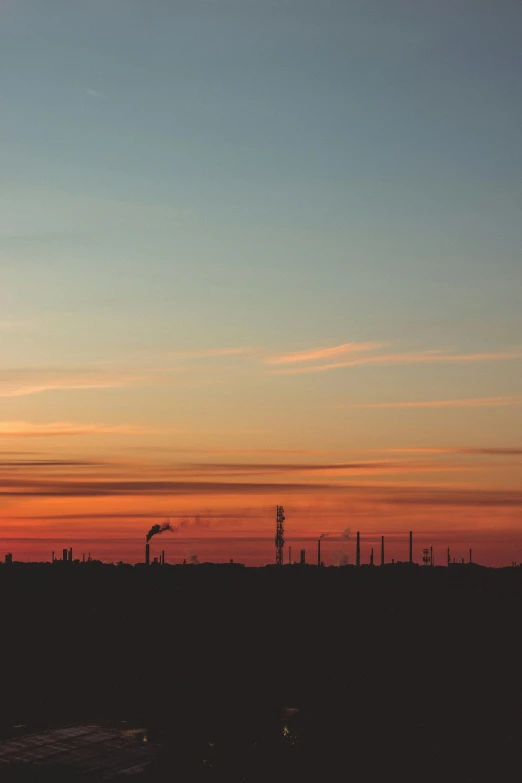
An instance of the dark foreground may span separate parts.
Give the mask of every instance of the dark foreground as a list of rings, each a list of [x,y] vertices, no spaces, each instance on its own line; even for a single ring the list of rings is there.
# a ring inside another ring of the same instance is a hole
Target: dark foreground
[[[225,781],[333,780],[339,776],[357,781],[518,781],[521,775],[521,649],[522,569],[490,570],[468,565],[445,568],[394,567],[245,569],[228,566],[205,566],[132,568],[60,563],[52,565],[14,564],[0,567],[0,597],[2,612],[2,685],[0,719],[4,741],[30,731],[11,727],[27,723],[35,732],[57,726],[94,724],[120,731],[122,719],[130,726],[146,728],[147,754],[133,746],[131,752],[146,760],[134,770],[136,780]],[[48,780],[49,769],[18,760],[0,767],[1,780]],[[58,753],[52,768],[52,780],[71,780],[73,770],[82,771],[81,780],[108,779],[103,769],[60,768]]]

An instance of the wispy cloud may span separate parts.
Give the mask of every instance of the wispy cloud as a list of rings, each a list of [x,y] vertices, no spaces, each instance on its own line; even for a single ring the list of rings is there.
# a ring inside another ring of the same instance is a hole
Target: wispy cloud
[[[522,456],[522,448],[504,447],[480,447],[476,448],[456,447],[437,447],[431,448],[404,448],[388,449],[382,450],[386,453],[401,454],[451,454],[474,455],[497,456]]]
[[[8,498],[55,497],[69,498],[106,497],[198,497],[206,496],[221,497],[234,496],[238,497],[267,496],[275,499],[285,493],[300,496],[307,496],[328,493],[360,500],[365,503],[419,507],[522,507],[522,492],[515,490],[479,490],[475,488],[459,488],[371,485],[336,485],[331,483],[259,482],[178,481],[146,480],[81,480],[48,478],[44,479],[13,479],[8,484],[4,481],[0,486],[0,496]]]
[[[409,462],[401,463],[382,461],[377,462],[371,461],[336,463],[290,463],[286,462],[252,463],[194,463],[177,469],[206,474],[253,474],[258,473],[283,474],[291,472],[305,472],[368,471],[388,470],[410,464]]]
[[[507,351],[457,354],[446,353],[439,349],[416,352],[408,352],[388,354],[382,354],[374,356],[359,356],[347,361],[316,365],[269,370],[270,373],[293,375],[327,372],[333,370],[358,366],[369,365],[380,366],[418,364],[482,362],[491,361],[522,359],[522,351]]]
[[[194,481],[128,480],[111,481],[104,480],[76,481],[68,479],[61,481],[21,480],[11,480],[8,486],[0,486],[0,496],[33,497],[77,497],[148,496],[223,495],[237,495],[270,494],[276,497],[285,492],[313,493],[319,490],[327,490],[331,492],[347,488],[325,483],[285,483]]]
[[[153,430],[135,425],[114,425],[86,424],[66,422],[38,423],[33,423],[22,421],[0,421],[0,437],[57,437],[66,436],[111,434],[124,435],[147,434],[164,434],[164,430]]]
[[[0,459],[0,469],[10,468],[21,469],[36,469],[72,467],[98,467],[104,463],[96,461],[73,459],[22,459]]]
[[[0,374],[0,398],[11,398],[38,394],[49,391],[101,389],[121,388],[134,385],[141,380],[141,376],[122,376],[114,377],[106,375],[98,375],[86,373],[77,373],[63,374],[51,371],[29,370],[25,371],[5,371]]]
[[[266,363],[272,365],[278,365],[293,364],[326,359],[345,354],[360,352],[373,351],[384,347],[384,343],[370,342],[366,342],[356,343],[352,342],[330,347],[324,347],[294,352],[272,357],[266,359]]]
[[[94,423],[80,423],[59,421],[48,423],[37,423],[7,420],[0,422],[0,437],[56,437],[72,435],[102,435],[106,434],[121,435],[153,435],[160,436],[185,435],[193,435],[197,436],[206,435],[218,436],[227,435],[256,436],[271,433],[266,429],[244,428],[212,429],[206,428],[189,430],[181,428],[164,427],[160,428],[153,428],[145,426],[128,424],[117,424],[113,425]],[[149,446],[144,449],[151,452],[158,451],[185,451],[206,453],[207,449],[187,449],[165,448]],[[227,450],[210,450],[210,453],[229,453]],[[243,453],[241,449],[231,453]]]
[[[346,407],[367,408],[413,408],[466,407],[492,407],[515,406],[522,405],[522,396],[512,396],[510,397],[491,397],[445,400],[417,401],[394,402],[374,403],[349,403]]]
[[[337,453],[343,453],[342,450],[318,449],[286,449],[262,448],[254,449],[231,448],[227,449],[211,448],[173,447],[138,447],[138,449],[142,448],[148,451],[154,451],[168,453],[185,453],[233,455],[243,454],[254,455],[268,454],[289,455],[325,455]],[[245,434],[241,432],[238,434]]]
[[[323,474],[336,482],[356,476],[397,475],[427,473],[469,472],[481,468],[462,465],[442,464],[438,461],[416,461],[412,460],[394,461],[385,461],[322,464],[318,463],[201,463],[185,465],[167,465],[162,468],[157,467],[153,470],[157,476],[164,473],[170,476],[176,475],[190,477],[191,480],[222,477],[274,476],[281,479],[290,474],[299,474],[303,483],[307,482],[309,474]]]

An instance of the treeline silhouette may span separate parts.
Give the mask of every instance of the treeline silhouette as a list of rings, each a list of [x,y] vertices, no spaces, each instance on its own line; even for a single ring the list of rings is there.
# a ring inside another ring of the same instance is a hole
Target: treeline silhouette
[[[158,745],[158,762],[147,772],[147,779],[171,779],[175,769],[181,780],[266,780],[329,779],[337,773],[358,781],[380,781],[388,777],[403,781],[518,779],[521,719],[519,707],[521,679],[519,630],[522,605],[522,568],[488,569],[466,564],[448,568],[405,566],[327,568],[299,567],[248,569],[233,566],[139,567],[92,564],[14,564],[0,566],[3,677],[0,719],[2,724],[119,719],[142,721]],[[286,723],[281,707],[300,708]]]

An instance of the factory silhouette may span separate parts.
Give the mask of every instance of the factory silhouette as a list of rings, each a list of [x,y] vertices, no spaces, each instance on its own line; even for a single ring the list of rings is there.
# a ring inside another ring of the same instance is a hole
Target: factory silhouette
[[[300,549],[298,560],[292,560],[292,546],[288,545],[286,563],[285,559],[285,515],[283,506],[276,506],[275,566],[292,565],[307,565],[306,549]],[[165,549],[151,561],[150,556],[150,541],[156,535],[167,532],[177,532],[188,525],[188,521],[184,520],[175,526],[168,520],[154,524],[147,533],[145,538],[144,561],[145,566],[166,566]],[[386,560],[385,535],[380,536],[380,566],[391,565],[415,565],[413,545],[413,531],[409,531],[408,559],[396,561],[393,557],[388,564]],[[317,539],[317,554],[315,562],[318,567],[326,567],[321,555],[321,546],[323,539],[328,538],[345,542],[352,539],[351,532],[347,529],[341,533],[321,533]],[[51,563],[90,563],[94,562],[90,552],[83,552],[80,559],[74,560],[72,547],[64,547],[61,558],[55,556],[55,550],[51,554]],[[356,531],[355,566],[359,568],[363,565],[376,566],[374,547],[370,548],[368,563],[363,563],[361,557],[361,532]],[[456,565],[473,564],[473,549],[469,548],[468,559],[451,557],[451,548],[448,546],[445,552],[445,562],[447,566]],[[435,549],[431,546],[422,549],[422,565],[427,566],[435,566]],[[187,559],[183,559],[183,565],[192,564],[200,564],[197,555],[192,555],[187,564]],[[348,553],[344,552],[339,566],[350,566]],[[4,564],[12,564],[14,560],[12,551],[4,555]],[[230,558],[228,565],[243,565]],[[511,567],[517,566],[517,561],[511,561]]]
[[[371,783],[395,778],[403,783],[520,779],[521,687],[519,628],[522,611],[522,568],[486,568],[474,563],[471,551],[463,564],[446,550],[438,563],[433,550],[423,547],[421,563],[415,563],[415,531],[404,533],[404,561],[388,562],[385,537],[375,553],[356,532],[353,537],[354,563],[327,568],[323,563],[326,534],[317,537],[311,554],[289,551],[282,506],[275,514],[274,561],[263,568],[247,568],[239,563],[167,563],[163,551],[151,558],[151,548],[172,532],[165,522],[144,535],[142,560],[138,565],[101,563],[88,552],[76,558],[70,545],[49,562],[24,563],[9,555],[0,566],[0,599],[2,610],[2,697],[0,701],[0,780],[75,780],[68,763],[77,764],[83,780],[101,780],[93,768],[108,769],[110,754],[128,766],[121,738],[112,734],[115,724],[146,727],[151,753],[134,748],[129,758],[148,765],[134,779],[245,782],[351,779]],[[12,766],[1,759],[16,760],[31,777],[8,777]],[[28,739],[17,738],[24,725],[37,727]],[[39,778],[32,766],[39,757]],[[351,542],[351,533],[336,534]]]

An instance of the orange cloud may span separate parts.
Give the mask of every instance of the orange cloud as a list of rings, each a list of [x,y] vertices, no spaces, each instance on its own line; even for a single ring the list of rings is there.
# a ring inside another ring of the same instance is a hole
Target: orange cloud
[[[503,360],[522,359],[522,351],[457,354],[448,354],[438,350],[399,353],[357,357],[348,361],[302,367],[272,370],[268,371],[275,374],[302,374],[326,372],[332,370],[363,365],[375,365],[379,366],[424,363],[449,363],[495,361]]]
[[[450,454],[478,455],[493,456],[522,456],[522,448],[501,447],[459,448],[449,447],[447,448],[410,448],[388,449],[382,450],[388,453],[395,453]]]
[[[364,342],[362,343],[348,343],[335,346],[295,352],[274,357],[267,359],[265,363],[274,365],[285,364],[290,364],[324,359],[347,353],[356,352],[360,352],[376,350],[383,347],[383,343]]]
[[[57,422],[42,424],[38,424],[21,421],[2,421],[0,425],[0,437],[48,437],[82,435],[117,434],[164,434],[163,430],[152,430],[136,425],[115,425],[83,424],[67,422]]]
[[[140,378],[136,376],[129,377],[91,376],[87,374],[82,376],[70,375],[59,376],[55,374],[36,371],[30,371],[18,373],[8,374],[6,381],[0,376],[0,398],[10,398],[37,394],[48,391],[99,389],[121,388],[135,384]]]
[[[390,402],[378,403],[358,403],[348,404],[348,407],[367,408],[418,408],[441,407],[491,407],[516,406],[522,404],[522,396],[514,396],[510,397],[492,397],[446,400],[424,401]]]

